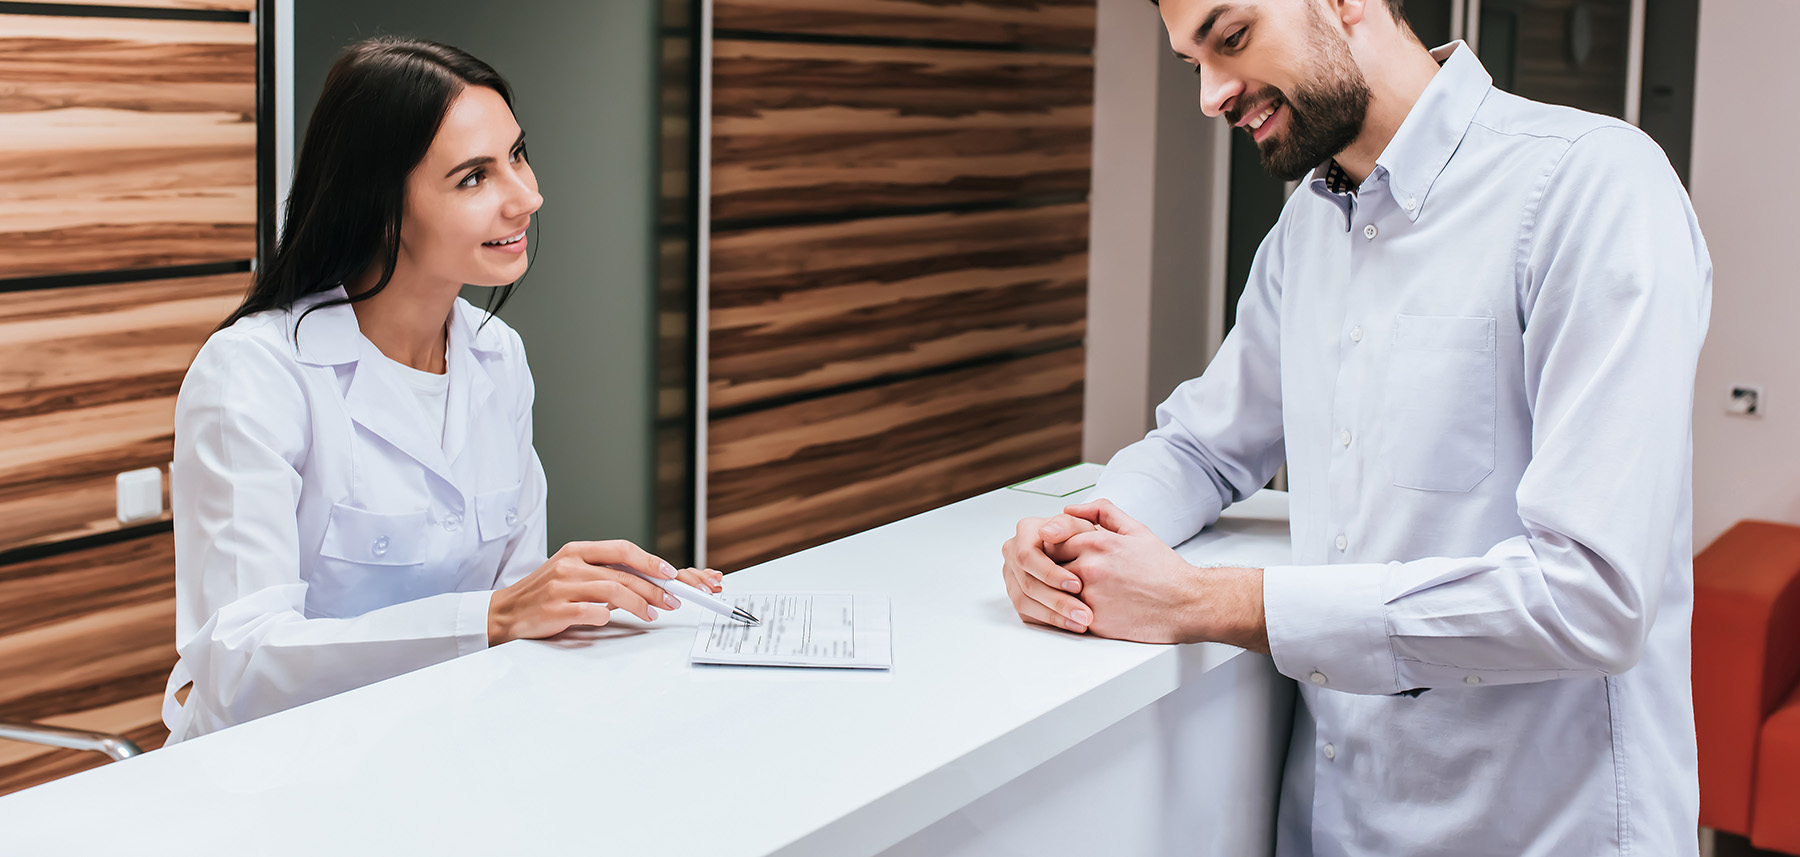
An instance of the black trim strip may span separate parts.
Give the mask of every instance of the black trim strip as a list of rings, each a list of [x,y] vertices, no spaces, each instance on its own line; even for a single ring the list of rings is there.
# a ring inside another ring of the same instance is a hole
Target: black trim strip
[[[859,220],[945,213],[974,213],[1014,209],[1027,209],[1084,202],[1089,198],[1086,192],[1053,194],[964,203],[947,203],[927,205],[854,208],[825,212],[812,212],[784,215],[714,220],[710,226],[713,233],[795,226],[818,225]]]
[[[18,2],[0,2],[0,14],[70,17],[96,17],[249,23],[252,19],[251,12],[228,10],[147,7],[101,5]]]
[[[1057,341],[1030,348],[1016,349],[921,369],[879,375],[866,379],[821,389],[783,395],[730,407],[709,410],[708,417],[710,421],[732,418],[792,404],[971,369],[1039,356],[1084,346],[1084,339]]]
[[[275,171],[277,140],[275,97],[276,61],[275,4],[281,0],[258,0],[256,59],[257,64],[255,98],[256,122],[256,225],[258,265],[267,265],[272,259],[276,248],[277,228],[277,208],[281,201],[276,198]]]
[[[141,525],[122,527],[118,530],[100,533],[54,542],[29,545],[0,551],[0,567],[46,558],[80,550],[95,548],[158,534],[172,532],[172,521],[164,520]]]
[[[875,36],[778,32],[737,29],[714,29],[714,41],[727,40],[914,48],[1022,53],[1089,55],[1092,49],[1075,46],[921,38],[902,38]]]
[[[137,269],[125,269],[0,279],[0,293],[80,286],[123,284],[121,283],[246,272],[253,270],[250,260]]]

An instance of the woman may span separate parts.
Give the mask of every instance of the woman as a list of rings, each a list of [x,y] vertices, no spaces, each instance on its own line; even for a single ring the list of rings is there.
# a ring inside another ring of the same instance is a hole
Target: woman
[[[282,241],[243,303],[207,342],[190,368],[178,399],[172,485],[176,542],[179,661],[169,682],[163,715],[175,742],[514,639],[550,637],[574,625],[604,625],[615,607],[648,621],[679,603],[651,583],[608,564],[673,578],[677,570],[626,541],[572,543],[546,558],[545,475],[532,446],[533,385],[520,339],[506,324],[457,297],[464,284],[498,287],[489,307],[498,309],[528,268],[526,230],[541,201],[506,83],[491,67],[455,48],[417,40],[378,37],[347,48],[331,69],[298,157]],[[678,575],[690,584],[718,592],[720,574],[687,569]],[[185,704],[175,694],[191,681]]]

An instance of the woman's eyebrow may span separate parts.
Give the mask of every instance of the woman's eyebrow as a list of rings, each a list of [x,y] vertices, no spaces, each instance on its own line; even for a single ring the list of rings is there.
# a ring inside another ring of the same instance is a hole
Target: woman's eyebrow
[[[495,159],[491,156],[478,156],[465,161],[448,171],[445,175],[447,179],[466,169],[493,163]],[[522,130],[510,148],[516,149],[525,139],[525,134]]]

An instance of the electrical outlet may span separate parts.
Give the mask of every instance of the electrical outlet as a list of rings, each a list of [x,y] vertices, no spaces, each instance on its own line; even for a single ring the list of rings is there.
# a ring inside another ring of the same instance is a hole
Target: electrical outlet
[[[162,513],[162,473],[159,468],[151,467],[119,473],[116,480],[116,516],[120,523],[127,524],[158,518]]]
[[[1766,407],[1761,385],[1749,384],[1739,384],[1732,387],[1726,409],[1728,414],[1739,416],[1760,417]]]

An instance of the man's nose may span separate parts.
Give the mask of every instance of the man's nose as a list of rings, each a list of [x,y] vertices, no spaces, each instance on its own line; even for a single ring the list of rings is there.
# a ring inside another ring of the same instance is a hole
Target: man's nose
[[[1223,115],[1231,102],[1243,93],[1244,87],[1241,80],[1209,71],[1202,66],[1201,75],[1201,105],[1203,114],[1209,117],[1217,117]]]

